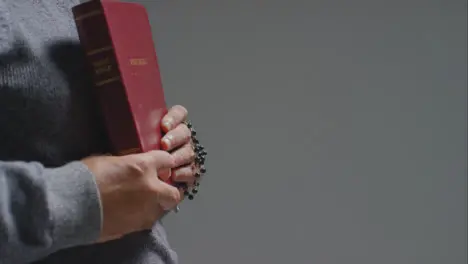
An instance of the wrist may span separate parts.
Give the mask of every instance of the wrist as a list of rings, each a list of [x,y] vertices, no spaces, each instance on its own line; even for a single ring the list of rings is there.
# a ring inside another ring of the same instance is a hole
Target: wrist
[[[102,227],[102,207],[98,189],[94,176],[82,162],[75,161],[58,168],[46,169],[48,185],[51,194],[49,199],[51,208],[53,224],[53,239],[56,246],[62,248],[76,246],[94,242],[99,237]]]

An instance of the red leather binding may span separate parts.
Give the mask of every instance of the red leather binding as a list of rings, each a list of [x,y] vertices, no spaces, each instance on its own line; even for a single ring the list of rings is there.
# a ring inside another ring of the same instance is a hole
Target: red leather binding
[[[114,1],[95,0],[75,6],[72,10],[78,31],[80,40],[85,51],[93,79],[97,97],[102,110],[112,148],[112,154],[121,155],[143,152],[160,148],[160,139],[162,135],[160,120],[167,111],[155,49],[147,13],[145,8],[139,4]]]

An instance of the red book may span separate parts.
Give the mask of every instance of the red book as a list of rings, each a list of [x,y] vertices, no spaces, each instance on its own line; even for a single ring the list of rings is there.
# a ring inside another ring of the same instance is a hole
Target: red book
[[[151,150],[160,149],[160,141],[162,134],[160,123],[162,117],[167,111],[157,58],[150,25],[146,9],[142,5],[116,1],[92,0],[76,6],[72,9],[80,40],[85,51],[93,79],[96,92],[106,126],[112,149],[112,154],[117,155],[145,152]]]

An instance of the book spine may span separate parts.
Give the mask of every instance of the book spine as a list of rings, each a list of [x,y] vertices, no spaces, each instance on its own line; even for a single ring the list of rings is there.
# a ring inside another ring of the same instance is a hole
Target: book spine
[[[105,14],[102,6],[101,1],[86,2],[74,7],[72,11],[81,44],[84,49],[89,68],[91,73],[98,102],[101,108],[103,118],[106,125],[108,136],[112,147],[111,151],[113,155],[124,155],[142,152],[142,148],[129,102],[126,90],[122,81],[122,75],[116,55]]]

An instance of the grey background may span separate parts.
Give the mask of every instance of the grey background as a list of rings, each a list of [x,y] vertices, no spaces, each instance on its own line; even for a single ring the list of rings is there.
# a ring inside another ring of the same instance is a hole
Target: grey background
[[[221,263],[226,264],[249,263],[392,264],[415,263],[466,264],[467,178],[467,100],[466,1],[456,0],[357,0],[353,1],[337,0],[238,0],[234,1],[184,0],[151,1],[140,1],[149,9],[168,102],[187,106],[205,144],[209,148],[208,173],[197,201],[185,202],[179,215],[171,215],[166,221],[171,242],[180,254],[181,263]]]

